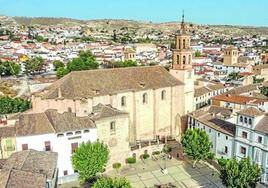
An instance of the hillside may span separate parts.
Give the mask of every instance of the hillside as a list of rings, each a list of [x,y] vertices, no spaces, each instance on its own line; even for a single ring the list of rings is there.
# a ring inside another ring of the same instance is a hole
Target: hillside
[[[38,18],[18,17],[14,17],[0,16],[0,23],[3,25],[10,24],[15,25],[13,24],[26,25],[50,25],[48,26],[57,25],[70,26],[74,26],[78,25],[84,27],[95,28],[108,30],[109,33],[114,30],[118,30],[126,28],[132,30],[136,30],[137,32],[152,31],[157,31],[161,32],[166,33],[174,32],[179,29],[178,26],[179,22],[156,23],[139,21],[125,20],[114,20],[110,19],[96,20],[81,20],[66,18],[46,18],[42,17]],[[268,36],[268,27],[261,27],[241,26],[219,25],[204,25],[190,24],[190,30],[194,31],[205,32],[211,32],[221,34],[235,36],[248,35],[259,35]]]

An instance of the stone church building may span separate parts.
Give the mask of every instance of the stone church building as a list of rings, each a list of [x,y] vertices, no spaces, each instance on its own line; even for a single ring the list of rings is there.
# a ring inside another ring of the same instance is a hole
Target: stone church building
[[[137,146],[137,143],[148,142],[160,143],[157,141],[171,137],[180,140],[181,130],[181,124],[183,117],[194,109],[194,73],[192,67],[192,53],[190,45],[190,37],[186,31],[184,18],[181,25],[181,30],[176,37],[176,47],[173,51],[172,68],[168,71],[160,66],[156,66],[125,68],[90,70],[76,72],[72,72],[43,90],[32,95],[32,108],[31,113],[21,114],[16,124],[16,151],[31,149],[40,150],[53,151],[58,152],[59,156],[58,164],[60,181],[65,181],[68,176],[74,173],[70,159],[72,154],[79,145],[84,142],[90,141],[94,142],[98,139],[108,145],[110,152],[110,160],[106,168],[110,168],[114,162],[119,162],[124,163],[126,158],[134,154],[141,154],[142,150],[133,151],[132,148]],[[155,150],[152,145],[148,150],[149,153]],[[160,144],[156,144],[158,148]]]
[[[134,144],[139,140],[147,140],[158,139],[164,137],[171,137],[179,139],[180,133],[180,121],[181,117],[194,110],[194,85],[192,64],[192,53],[190,45],[190,36],[187,34],[183,18],[180,32],[176,37],[176,49],[173,50],[173,58],[172,67],[169,73],[164,67],[158,66],[107,69],[91,70],[86,71],[72,72],[63,78],[59,80],[41,92],[34,94],[32,98],[33,112],[38,113],[44,112],[49,109],[56,109],[59,113],[68,112],[72,112],[81,117],[92,115],[94,107],[100,104],[109,105],[118,110],[127,112],[129,116],[129,125],[128,140],[130,144]]]

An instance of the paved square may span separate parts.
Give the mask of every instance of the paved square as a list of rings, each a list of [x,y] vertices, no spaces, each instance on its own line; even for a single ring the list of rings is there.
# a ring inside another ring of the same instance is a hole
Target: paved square
[[[189,162],[190,161],[179,161],[175,159],[168,160],[165,162],[161,160],[154,161],[149,159],[144,163],[139,161],[139,162],[131,167],[127,166],[122,168],[119,174],[117,174],[113,171],[110,172],[109,175],[114,176],[118,176],[118,175],[126,177],[134,188],[152,188],[156,185],[166,184],[170,183],[175,186],[179,188],[197,188],[201,187],[208,188],[224,188],[219,177],[219,175],[215,170],[211,168],[205,163],[198,163],[196,168],[194,170]],[[162,169],[166,166],[168,174],[163,174]]]

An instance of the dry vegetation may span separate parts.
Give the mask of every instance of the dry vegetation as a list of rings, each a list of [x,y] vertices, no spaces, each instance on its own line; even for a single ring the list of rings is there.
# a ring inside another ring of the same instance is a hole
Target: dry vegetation
[[[18,83],[15,81],[6,81],[0,80],[0,97],[1,95],[5,96],[14,97],[17,95],[17,91],[13,89],[13,86]]]

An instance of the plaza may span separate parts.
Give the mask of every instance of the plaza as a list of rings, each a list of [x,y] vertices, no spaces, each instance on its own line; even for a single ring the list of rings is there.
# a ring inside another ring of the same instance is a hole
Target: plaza
[[[132,166],[124,166],[119,172],[113,171],[110,172],[109,175],[114,176],[122,176],[129,180],[131,184],[134,188],[151,188],[158,185],[168,184],[173,185],[179,188],[190,188],[203,187],[210,188],[208,187],[219,188],[224,187],[221,182],[218,172],[212,167],[206,163],[202,162],[197,163],[196,168],[193,168],[191,161],[187,160],[181,161],[174,159],[170,159],[166,161],[161,159],[157,160],[148,159],[146,162],[139,161]],[[162,170],[166,165],[167,174],[163,173]]]

